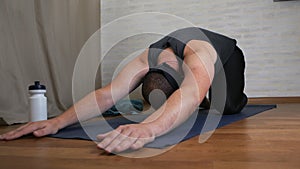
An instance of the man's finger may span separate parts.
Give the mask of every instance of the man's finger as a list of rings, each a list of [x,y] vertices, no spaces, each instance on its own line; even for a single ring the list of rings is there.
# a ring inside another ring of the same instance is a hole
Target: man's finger
[[[135,143],[131,145],[131,149],[135,150],[139,149],[143,147],[145,143],[144,143],[143,139],[137,139]]]
[[[107,137],[110,133],[111,132],[106,133],[97,135],[97,140],[100,141]]]
[[[115,140],[112,140],[110,144],[104,149],[109,152],[114,152],[116,148],[117,147],[121,144],[122,144],[123,141],[130,139],[129,136],[131,134],[131,130],[123,130],[118,136],[113,139]]]
[[[105,149],[111,142],[113,140],[119,135],[119,132],[116,132],[115,130],[113,131],[108,133],[104,139],[97,145],[99,148]]]
[[[135,141],[136,142],[132,144],[130,148],[134,150],[140,149],[141,148],[146,144],[153,141],[155,139],[153,138],[149,138],[151,137],[147,138],[139,138]]]
[[[44,126],[38,123],[29,123],[15,130],[3,135],[3,139],[6,140],[12,140],[20,137],[24,135],[26,135],[35,131],[44,127]]]
[[[45,136],[51,134],[56,134],[57,132],[57,130],[53,130],[52,128],[45,126],[44,128],[40,129],[37,130],[32,133],[37,137],[40,137]]]
[[[31,124],[28,124],[30,123],[27,124],[22,126],[17,128],[17,129],[14,130],[7,133],[1,135],[0,138],[2,140],[8,140],[8,138],[12,137],[15,133],[21,131],[21,130]]]
[[[116,152],[121,152],[126,150],[130,148],[136,141],[138,137],[133,134],[135,133],[132,133],[131,136],[127,137],[128,138],[124,140],[117,146],[116,147],[114,150]]]

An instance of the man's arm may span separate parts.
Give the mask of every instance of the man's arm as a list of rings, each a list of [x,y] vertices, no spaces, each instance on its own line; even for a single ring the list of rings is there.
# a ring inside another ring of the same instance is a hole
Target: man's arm
[[[133,90],[139,85],[141,78],[145,75],[148,70],[148,65],[147,58],[148,50],[147,50],[133,60],[127,64],[124,68],[110,84],[89,94],[67,110],[64,113],[57,117],[49,120],[36,122],[31,122],[17,129],[7,133],[0,135],[0,140],[12,140],[20,137],[27,134],[32,133],[38,137],[44,136],[50,134],[55,134],[59,130],[78,121],[78,120],[83,121],[91,118],[96,116],[110,108],[117,101],[126,95]],[[96,102],[94,101],[96,97]]]
[[[73,106],[57,119],[61,121],[60,123],[65,125],[61,127],[64,127],[73,123],[77,121],[77,120],[84,121],[91,118],[96,116],[104,112],[115,104],[119,100],[130,93],[134,89],[139,86],[140,83],[143,76],[147,73],[148,69],[148,65],[147,58],[148,50],[147,50],[127,64],[110,84],[91,93],[84,98]],[[77,114],[77,117],[73,115],[76,110]],[[96,98],[96,103],[92,100]]]
[[[173,93],[162,107],[151,116],[145,120],[145,123],[149,123],[153,128],[153,132],[156,137],[164,134],[168,132],[176,127],[185,121],[199,106],[206,95],[211,85],[213,79],[214,73],[214,64],[216,60],[216,53],[212,46],[205,42],[201,41],[193,41],[188,43],[187,47],[186,47],[184,60],[183,69],[185,77],[179,89]]]

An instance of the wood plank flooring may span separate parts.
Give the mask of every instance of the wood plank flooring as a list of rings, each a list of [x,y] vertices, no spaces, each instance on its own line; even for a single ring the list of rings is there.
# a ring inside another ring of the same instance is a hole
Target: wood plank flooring
[[[137,152],[120,155],[107,155],[101,150],[97,149],[94,142],[79,140],[70,140],[50,138],[36,138],[29,136],[13,141],[6,142],[0,140],[0,169],[38,168],[47,169],[77,169],[82,168],[91,169],[95,168],[116,169],[164,169],[168,168],[177,169],[194,169],[246,169],[300,169],[300,104],[280,104],[277,109],[271,110],[232,124],[216,130],[210,139],[204,143],[198,143],[199,137],[195,137],[178,145],[159,155],[146,158],[131,158],[123,156],[139,156],[151,153],[159,153],[161,150],[153,149],[143,149]],[[10,126],[8,127],[0,127],[0,133],[10,130],[18,126]]]

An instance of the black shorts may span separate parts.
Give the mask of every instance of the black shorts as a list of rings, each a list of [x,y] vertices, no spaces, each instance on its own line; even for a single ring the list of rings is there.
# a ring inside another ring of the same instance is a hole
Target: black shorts
[[[247,97],[244,92],[245,82],[245,62],[243,53],[240,48],[236,46],[232,54],[223,66],[224,70],[223,76],[222,73],[216,73],[210,91],[210,96],[209,98],[212,104],[212,107],[216,109],[224,114],[235,114],[240,112],[244,107],[247,103]],[[226,84],[226,87],[221,87],[220,84]],[[225,73],[226,82],[224,82],[224,73]],[[226,102],[225,100],[226,97]]]

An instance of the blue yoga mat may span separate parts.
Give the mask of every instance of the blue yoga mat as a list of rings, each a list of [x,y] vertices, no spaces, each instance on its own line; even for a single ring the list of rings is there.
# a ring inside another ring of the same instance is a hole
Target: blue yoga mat
[[[191,138],[198,135],[215,129],[246,118],[276,107],[276,105],[247,105],[239,114],[229,115],[221,115],[217,111],[213,110],[200,110],[199,112],[195,112],[188,120],[170,132],[164,135],[157,138],[152,142],[144,146],[150,148],[164,148],[173,145]],[[97,140],[96,137],[98,134],[102,134],[108,132],[121,125],[137,123],[142,121],[149,115],[141,114],[136,115],[122,116],[107,120],[101,119],[85,122],[80,124],[78,123],[65,128],[61,130],[55,135],[50,135],[50,137],[70,139],[78,139],[93,140]]]

